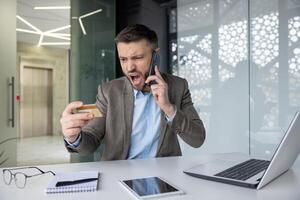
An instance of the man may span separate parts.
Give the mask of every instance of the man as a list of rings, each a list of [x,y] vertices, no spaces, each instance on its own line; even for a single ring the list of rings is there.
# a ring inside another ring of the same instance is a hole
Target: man
[[[82,102],[73,102],[68,105],[62,115],[61,124],[66,146],[69,151],[85,154],[93,153],[105,139],[105,146],[101,160],[113,160],[171,156],[177,156],[181,155],[181,151],[177,137],[178,134],[185,142],[194,147],[200,147],[203,143],[205,139],[205,130],[203,124],[194,108],[186,80],[172,75],[164,74],[160,73],[157,66],[155,68],[155,75],[149,76],[149,67],[153,51],[159,51],[156,33],[144,25],[136,25],[129,26],[120,32],[115,39],[122,70],[125,76],[100,85],[96,99],[96,105],[104,116],[93,118],[93,114],[72,114],[73,109],[82,106]],[[156,81],[156,84],[148,85],[152,81]]]

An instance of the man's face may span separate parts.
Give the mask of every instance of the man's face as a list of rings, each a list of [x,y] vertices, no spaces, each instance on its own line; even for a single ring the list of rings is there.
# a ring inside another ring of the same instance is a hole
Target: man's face
[[[139,90],[143,90],[147,76],[149,71],[149,67],[151,59],[152,54],[152,50],[147,40],[143,39],[142,40],[134,42],[126,43],[121,42],[117,44],[117,48],[121,66],[123,72],[127,77],[130,81],[135,89]]]

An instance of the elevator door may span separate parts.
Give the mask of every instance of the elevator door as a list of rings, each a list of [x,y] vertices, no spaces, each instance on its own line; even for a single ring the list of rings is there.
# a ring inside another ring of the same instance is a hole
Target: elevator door
[[[21,92],[21,128],[20,132],[22,138],[27,137],[41,136],[52,135],[52,107],[53,109],[52,100],[53,96],[52,92],[53,82],[52,73],[52,69],[39,68],[33,67],[25,66],[23,70],[23,74],[21,78],[22,79],[21,84],[22,91]]]

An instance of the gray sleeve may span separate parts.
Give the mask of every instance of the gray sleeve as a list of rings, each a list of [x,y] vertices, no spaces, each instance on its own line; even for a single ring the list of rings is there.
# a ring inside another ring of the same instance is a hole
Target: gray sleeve
[[[204,142],[206,133],[205,130],[203,123],[193,105],[192,98],[191,100],[191,95],[188,88],[188,84],[186,80],[184,80],[184,88],[181,103],[180,108],[177,107],[177,111],[172,123],[171,127],[185,142],[193,147],[200,147]]]

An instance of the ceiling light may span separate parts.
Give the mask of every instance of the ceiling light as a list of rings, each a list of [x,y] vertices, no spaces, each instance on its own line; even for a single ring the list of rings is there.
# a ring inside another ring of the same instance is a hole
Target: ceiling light
[[[24,23],[36,31],[40,33],[43,32],[37,28],[33,25],[18,15],[17,14],[17,18]]]
[[[95,14],[102,11],[102,9],[98,9],[98,10],[93,11],[81,16],[80,17],[80,18],[84,18]]]
[[[62,30],[68,29],[72,26],[70,25],[66,25],[68,26],[65,26],[53,29],[46,31],[44,32],[51,33],[56,32]]]
[[[44,42],[42,43],[40,44],[42,45],[70,45],[70,42]]]
[[[70,37],[72,35],[68,33],[54,33],[55,35],[62,36]]]
[[[23,18],[17,15],[17,18],[28,26],[34,30],[23,29],[17,28],[16,31],[19,32],[29,33],[33,34],[40,35],[38,43],[39,46],[44,45],[70,45],[70,42],[52,42],[44,43],[43,40],[45,37],[49,37],[61,39],[65,40],[70,41],[70,34],[66,33],[55,33],[55,32],[67,29],[71,27],[70,25],[64,26],[49,30],[45,32],[44,32],[39,29]]]
[[[41,33],[39,41],[38,46],[41,46],[41,44],[43,40],[44,35],[42,34]]]
[[[52,10],[65,9],[69,9],[72,7],[68,6],[37,6],[33,8],[36,10]]]
[[[56,33],[41,32],[31,31],[33,30],[21,29],[17,28],[16,31],[19,32],[29,33],[34,34],[41,35],[49,37],[61,39],[70,41],[70,34]]]
[[[43,32],[43,35],[49,37],[61,39],[70,41],[70,38],[68,37],[61,36],[54,33],[51,33]]]
[[[81,18],[79,18],[79,23],[81,28],[84,35],[86,35],[86,32],[82,22]]]
[[[83,24],[82,21],[83,18],[93,15],[102,11],[102,9],[98,9],[98,10],[93,11],[85,14],[81,16],[79,16],[78,20],[81,28],[84,35],[86,35],[86,32]]]
[[[31,30],[23,29],[17,28],[16,30],[19,32],[29,33],[34,34],[38,34],[38,35],[41,33]]]

